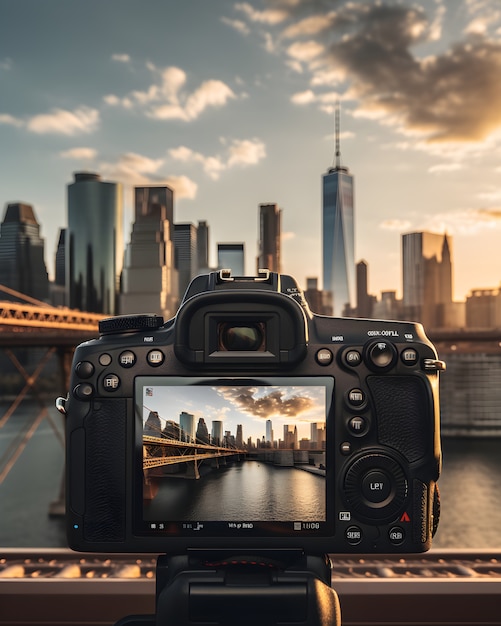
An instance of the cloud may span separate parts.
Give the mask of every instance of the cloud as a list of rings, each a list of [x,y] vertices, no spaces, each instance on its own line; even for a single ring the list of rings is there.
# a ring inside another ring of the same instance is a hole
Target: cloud
[[[403,232],[412,228],[412,223],[408,220],[393,219],[389,219],[382,222],[379,226],[381,229],[386,230],[398,232]]]
[[[38,134],[61,134],[69,136],[92,133],[97,129],[100,119],[99,110],[83,106],[71,111],[56,108],[45,114],[38,114],[28,119],[25,125],[28,131]]]
[[[226,17],[222,17],[221,22],[232,28],[238,32],[243,35],[249,35],[250,31],[249,27],[243,21],[235,19],[231,19]]]
[[[123,54],[113,54],[111,58],[114,61],[122,63],[129,63],[131,59],[129,55],[127,54],[121,53]]]
[[[24,124],[23,120],[20,119],[13,116],[9,114],[0,114],[0,124],[10,125],[13,126],[18,127],[22,127]]]
[[[165,179],[166,184],[174,190],[176,198],[179,199],[185,198],[188,199],[194,199],[197,194],[198,185],[196,183],[186,176],[182,175],[183,176],[170,176]]]
[[[252,165],[256,164],[261,160],[266,157],[266,148],[264,143],[258,139],[254,139],[250,140],[233,140],[229,148],[229,152],[228,167],[232,167],[236,165]]]
[[[356,102],[355,114],[392,127],[398,132],[421,140],[427,144],[482,142],[501,128],[501,42],[488,34],[495,33],[501,19],[501,12],[495,3],[468,2],[462,16],[466,23],[461,40],[434,55],[423,56],[424,44],[434,43],[440,38],[447,13],[444,3],[428,3],[428,12],[420,5],[382,0],[373,3],[337,2],[335,11],[328,11],[329,4],[323,0],[300,0],[285,2],[276,0],[269,4],[287,15],[274,24],[268,21],[268,29],[274,29],[275,41],[280,42],[285,63],[295,71],[309,73],[309,90],[315,94],[315,99],[308,95],[308,102],[328,112],[333,109],[321,99],[332,86],[340,93],[342,99]],[[254,11],[241,5],[240,9],[251,21],[258,21]],[[293,96],[293,102],[305,104],[307,89]]]
[[[205,81],[198,87],[189,93],[184,90],[187,80],[187,74],[180,68],[171,66],[166,68],[160,69],[148,62],[147,68],[156,76],[157,80],[144,91],[134,90],[122,98],[114,94],[109,94],[104,97],[104,101],[110,106],[120,106],[126,109],[137,108],[143,109],[147,117],[160,120],[181,120],[187,122],[197,119],[204,111],[210,108],[219,108],[225,106],[229,100],[237,97],[231,88],[222,81],[213,79]]]
[[[201,164],[206,174],[210,176],[213,180],[218,180],[222,172],[228,169],[239,166],[243,167],[257,164],[266,157],[266,146],[261,140],[254,138],[255,139],[233,140],[222,139],[221,141],[225,148],[224,154],[210,155],[208,156],[184,146],[180,146],[169,150],[168,155],[175,160],[186,163],[194,163]]]
[[[12,59],[7,57],[6,58],[0,61],[0,70],[9,71],[12,69],[13,65]]]
[[[107,177],[113,180],[127,184],[147,184],[155,180],[151,175],[156,175],[158,171],[165,162],[161,159],[154,159],[132,152],[121,154],[116,162],[104,162],[100,164],[100,171]]]
[[[97,152],[95,149],[86,147],[77,147],[64,151],[60,152],[59,156],[64,159],[87,160],[93,160],[97,156]]]
[[[243,2],[235,4],[234,8],[243,13],[252,22],[271,25],[275,25],[280,23],[287,19],[288,15],[288,11],[283,9],[267,9],[260,11],[256,9],[246,2]]]
[[[251,387],[223,387],[218,391],[224,398],[237,407],[243,412],[251,416],[265,419],[275,416],[296,418],[301,414],[315,408],[316,404],[314,399],[305,394],[290,393],[286,394],[284,390],[280,389],[275,389],[264,395],[259,395],[259,390]]]

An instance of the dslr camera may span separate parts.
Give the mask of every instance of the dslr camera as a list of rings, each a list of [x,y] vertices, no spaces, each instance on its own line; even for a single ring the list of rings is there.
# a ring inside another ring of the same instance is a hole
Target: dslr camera
[[[327,317],[311,313],[293,277],[262,270],[257,277],[233,277],[228,269],[194,278],[175,317],[167,322],[155,315],[121,316],[100,321],[100,338],[79,345],[74,354],[68,399],[58,401],[67,416],[67,529],[70,547],[81,551],[182,553],[188,550],[300,550],[307,554],[421,552],[429,549],[438,523],[439,503],[437,485],[441,464],[438,385],[439,371],[445,367],[419,323]]]

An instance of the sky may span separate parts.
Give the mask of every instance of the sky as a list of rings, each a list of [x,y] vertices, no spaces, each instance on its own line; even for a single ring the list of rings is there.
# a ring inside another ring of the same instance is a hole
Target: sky
[[[355,260],[369,263],[369,292],[395,290],[401,296],[401,234],[416,231],[446,232],[453,238],[454,298],[463,299],[472,288],[496,288],[501,282],[501,8],[499,0],[348,1],[344,0],[257,0],[237,2],[222,0],[0,0],[0,212],[10,201],[32,203],[44,237],[47,269],[52,276],[58,231],[67,224],[67,187],[76,171],[98,172],[104,179],[123,183],[125,199],[125,241],[130,241],[133,185],[168,184],[175,190],[175,222],[209,222],[212,264],[218,242],[245,242],[247,274],[255,274],[259,203],[277,203],[283,210],[283,271],[295,276],[304,288],[306,277],[318,277],[321,287],[321,177],[334,162],[334,109],[339,100],[341,112],[341,161],[355,177]]]
[[[144,389],[143,404],[143,423],[145,423],[151,410],[158,412],[163,428],[168,419],[179,423],[179,416],[183,411],[195,415],[195,428],[199,418],[203,417],[210,434],[213,420],[223,421],[223,432],[228,431],[236,437],[237,425],[242,425],[243,437],[245,441],[251,436],[254,442],[266,435],[266,420],[271,419],[275,439],[283,439],[283,425],[298,426],[298,439],[311,437],[311,423],[326,424],[326,391],[324,386],[242,386],[238,387],[224,386],[191,386],[188,395],[185,386],[154,386]]]

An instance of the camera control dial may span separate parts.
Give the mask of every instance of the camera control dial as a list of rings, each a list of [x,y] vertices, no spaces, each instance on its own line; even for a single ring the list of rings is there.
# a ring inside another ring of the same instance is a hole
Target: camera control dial
[[[348,505],[360,515],[376,523],[386,520],[392,521],[403,506],[407,497],[408,487],[405,474],[400,464],[394,458],[382,453],[374,452],[360,457],[351,464],[346,472],[344,479],[344,494]]]

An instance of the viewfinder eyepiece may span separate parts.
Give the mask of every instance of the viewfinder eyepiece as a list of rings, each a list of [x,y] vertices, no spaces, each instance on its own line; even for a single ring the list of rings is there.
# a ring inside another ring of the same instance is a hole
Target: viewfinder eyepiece
[[[242,324],[242,322],[223,322],[218,325],[218,349],[221,351],[251,351],[262,352],[266,350],[265,341],[265,325],[261,322]]]

